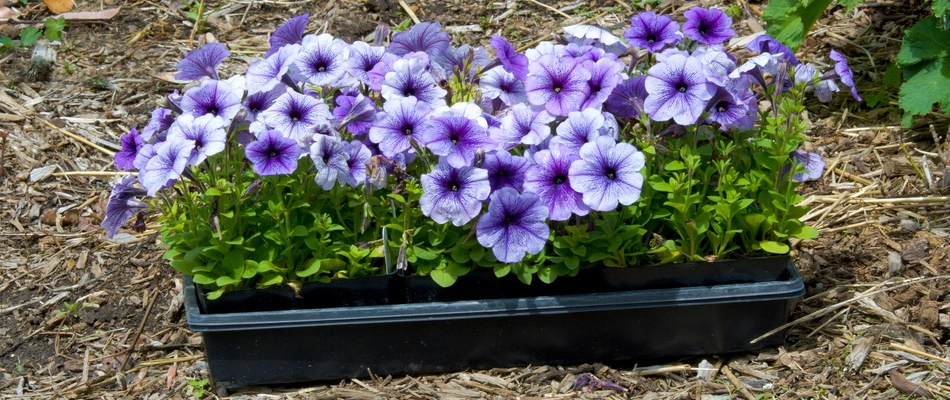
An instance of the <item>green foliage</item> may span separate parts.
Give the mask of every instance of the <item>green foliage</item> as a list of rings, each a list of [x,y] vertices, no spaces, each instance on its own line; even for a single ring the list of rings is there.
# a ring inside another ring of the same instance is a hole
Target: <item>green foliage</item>
[[[406,19],[401,22],[401,23],[397,25],[392,28],[393,33],[404,31],[409,29],[411,26],[412,21],[410,19]]]
[[[204,397],[210,388],[209,381],[206,377],[206,379],[197,380],[191,379],[188,380],[188,383],[193,389],[192,393],[195,397],[200,399]]]
[[[66,26],[66,19],[62,16],[58,18],[49,18],[44,21],[44,28],[43,35],[46,39],[51,41],[60,40],[62,37],[62,33]]]
[[[728,15],[734,20],[738,20],[742,15],[742,11],[738,4],[733,4],[725,9],[724,12]]]
[[[826,8],[831,4],[832,0],[771,0],[761,16],[768,25],[767,33],[792,49],[797,50],[801,45],[805,37],[813,25],[823,13]]]
[[[64,315],[68,317],[76,317],[80,311],[90,307],[97,307],[98,305],[94,303],[89,302],[85,302],[81,304],[78,302],[74,303],[64,302],[64,309],[56,314],[56,316],[60,316]]]
[[[902,125],[908,126],[912,125],[914,116],[930,113],[935,102],[939,104],[945,113],[950,107],[950,32],[943,27],[937,17],[930,17],[919,22],[905,32],[905,37],[897,61],[906,81],[901,87],[899,99],[900,106],[905,112]]]

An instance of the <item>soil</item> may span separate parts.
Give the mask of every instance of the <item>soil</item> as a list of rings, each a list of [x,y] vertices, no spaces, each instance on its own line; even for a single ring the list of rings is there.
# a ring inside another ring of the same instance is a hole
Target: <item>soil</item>
[[[832,104],[808,103],[811,143],[829,162],[824,179],[801,187],[811,211],[804,219],[822,233],[818,239],[793,242],[793,255],[809,291],[795,308],[784,346],[749,353],[687,358],[664,365],[616,368],[605,365],[530,366],[426,376],[395,376],[308,386],[228,388],[201,381],[209,376],[200,335],[189,331],[183,315],[180,276],[162,262],[154,226],[142,233],[124,231],[119,240],[106,240],[99,224],[113,177],[112,157],[121,134],[146,124],[157,101],[181,85],[170,80],[183,53],[212,40],[227,43],[234,54],[225,64],[226,75],[240,72],[267,49],[267,34],[292,15],[309,12],[309,32],[328,32],[348,40],[368,39],[378,24],[397,25],[408,19],[407,6],[422,21],[437,21],[452,32],[453,42],[487,45],[491,34],[503,34],[519,47],[550,38],[562,26],[588,21],[621,32],[632,14],[643,6],[679,17],[693,5],[738,7],[740,37],[761,30],[764,2],[743,0],[677,1],[579,1],[539,0],[567,14],[568,18],[532,1],[390,0],[268,1],[207,2],[210,15],[202,31],[196,32],[181,0],[123,2],[78,0],[75,11],[98,11],[122,6],[114,19],[70,22],[60,43],[52,45],[58,55],[52,72],[42,81],[29,74],[30,53],[20,50],[0,55],[0,136],[5,136],[0,168],[0,398],[182,399],[187,398],[644,398],[851,398],[950,397],[948,282],[950,273],[948,173],[950,169],[950,146],[945,145],[949,118],[936,112],[916,119],[913,129],[901,128],[896,89],[881,84],[885,68],[894,61],[905,29],[929,13],[928,2],[885,0],[860,4],[851,10],[835,5],[818,22],[799,53],[801,59],[828,68],[827,50],[836,48],[848,57],[863,95],[880,99],[873,108],[838,95]],[[41,1],[14,3],[29,21],[51,16]],[[0,33],[15,37],[20,25],[0,24]],[[714,372],[707,380],[696,377],[709,362]],[[592,384],[575,388],[578,377],[591,376]]]

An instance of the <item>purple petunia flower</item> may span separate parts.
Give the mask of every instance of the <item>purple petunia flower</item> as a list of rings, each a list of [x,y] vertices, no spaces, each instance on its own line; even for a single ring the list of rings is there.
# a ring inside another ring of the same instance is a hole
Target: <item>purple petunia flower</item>
[[[165,134],[164,133],[175,120],[172,110],[165,108],[159,107],[152,112],[150,121],[143,130],[141,134],[143,140],[150,143],[154,137],[158,141],[164,141]]]
[[[345,127],[352,135],[363,135],[369,132],[373,124],[376,113],[375,103],[358,92],[355,96],[342,95],[337,97],[336,101],[337,105],[332,112],[337,121],[338,129]]]
[[[693,52],[692,56],[698,59],[703,67],[704,74],[707,80],[719,86],[725,86],[729,80],[728,75],[735,69],[736,65],[735,61],[729,53],[725,51],[722,46],[714,45],[715,46],[701,47]]]
[[[527,101],[527,96],[522,81],[517,79],[513,74],[502,69],[494,68],[487,71],[479,80],[479,87],[482,91],[483,98],[492,99],[500,99],[505,105],[510,106]]]
[[[422,22],[413,26],[409,30],[395,33],[389,46],[387,47],[386,52],[401,56],[415,52],[425,52],[433,57],[443,53],[449,45],[450,39],[449,35],[441,30],[441,23]]]
[[[485,155],[485,160],[483,166],[488,172],[488,178],[493,192],[507,187],[515,189],[520,192],[522,191],[526,173],[529,166],[529,162],[526,158],[519,156],[514,156],[506,151],[500,150],[490,152]]]
[[[590,108],[601,109],[602,105],[610,95],[616,86],[623,81],[624,77],[622,72],[624,68],[624,64],[618,61],[607,58],[603,58],[595,62],[589,61],[584,61],[584,67],[590,71],[591,77],[588,82],[589,94],[581,105],[581,109]]]
[[[307,24],[309,20],[309,14],[305,13],[288,19],[284,24],[276,29],[271,35],[269,40],[270,48],[265,55],[265,59],[278,51],[284,46],[302,43]]]
[[[134,160],[145,143],[144,139],[139,134],[136,128],[132,127],[129,133],[123,135],[120,139],[122,149],[114,155],[114,161],[117,168],[123,170],[130,170],[134,169]]]
[[[313,142],[310,147],[310,156],[314,163],[314,167],[316,171],[315,182],[325,190],[330,190],[336,183],[343,184],[348,180],[350,172],[350,167],[348,161],[350,157],[346,150],[346,143],[333,136],[323,135],[316,135]]]
[[[246,109],[245,121],[250,122],[256,121],[259,114],[272,106],[280,96],[286,92],[286,86],[281,84],[268,91],[259,91],[248,95],[243,103],[245,111]]]
[[[198,49],[189,51],[186,55],[177,65],[179,72],[174,75],[174,79],[179,80],[197,80],[206,77],[217,80],[219,78],[215,68],[231,54],[222,43],[209,43]]]
[[[619,118],[640,118],[644,109],[644,103],[648,94],[645,87],[646,76],[639,75],[628,79],[616,87],[604,103],[604,109]]]
[[[645,11],[631,17],[631,24],[633,25],[624,32],[624,39],[632,46],[644,49],[648,52],[653,53],[658,52],[664,48],[675,44],[682,39],[679,29],[679,25],[666,15],[657,15],[651,11]]]
[[[753,128],[757,115],[757,103],[754,92],[745,85],[736,83],[717,88],[717,92],[709,102],[708,117],[706,121],[710,123],[718,123],[723,131],[734,129],[747,130]]]
[[[557,135],[551,141],[552,145],[554,143],[562,144],[571,151],[577,153],[583,145],[594,140],[595,138],[603,135],[602,130],[605,123],[605,117],[601,112],[595,109],[587,108],[580,112],[571,112],[566,119],[559,124],[556,129]]]
[[[432,76],[426,69],[426,64],[417,59],[410,58],[396,61],[393,65],[393,71],[386,73],[380,92],[383,98],[388,101],[408,97],[415,97],[421,102],[428,103],[433,109],[445,105],[445,96],[447,92],[438,86]]]
[[[229,123],[241,109],[241,102],[244,89],[238,90],[225,82],[217,80],[205,80],[199,86],[188,89],[184,94],[181,101],[181,107],[184,113],[192,115],[196,117],[208,114],[219,117],[227,123]]]
[[[463,44],[457,48],[453,46],[448,46],[444,52],[432,58],[432,63],[446,71],[450,74],[456,67],[461,72],[467,65],[466,77],[471,78],[484,66],[490,63],[491,59],[488,54],[486,49],[482,47],[473,47],[467,44]],[[471,53],[472,59],[468,60]]]
[[[342,39],[336,38],[329,34],[325,33],[318,35],[309,35],[305,36],[299,52],[293,65],[306,82],[315,86],[330,86],[338,83],[345,72],[345,63],[349,56],[349,47]]]
[[[644,103],[645,112],[653,119],[657,121],[666,121],[673,119],[677,124],[686,125],[695,123],[704,109],[708,100],[715,94],[715,85],[707,83],[700,62],[694,58],[680,55],[673,55],[665,62],[657,64],[650,68],[645,82],[645,86],[649,94]]]
[[[280,48],[280,50],[263,60],[256,61],[249,66],[246,73],[246,84],[248,93],[252,94],[260,92],[270,91],[282,83],[289,69],[293,64],[298,56],[300,49],[300,45],[292,44]]]
[[[730,39],[736,32],[731,29],[732,19],[724,11],[717,9],[707,9],[699,7],[694,7],[684,13],[686,20],[682,27],[683,34],[688,38],[705,45],[715,45],[720,44]]]
[[[572,163],[580,159],[576,153],[559,144],[551,144],[548,149],[538,151],[533,155],[534,163],[527,171],[524,186],[524,191],[537,193],[548,208],[549,213],[548,218],[554,221],[561,221],[569,219],[573,213],[581,216],[588,215],[590,209],[583,201],[583,196],[572,188],[570,181],[569,174]]]
[[[806,87],[810,87],[814,85],[817,77],[817,70],[809,65],[805,64],[800,64],[794,68],[794,72],[793,81],[796,85],[805,85]]]
[[[364,84],[368,84],[369,80],[367,73],[372,70],[375,65],[381,60],[385,52],[385,48],[381,46],[372,46],[362,41],[358,41],[350,44],[350,56],[347,60],[345,66],[345,70],[352,76]]]
[[[150,158],[144,168],[140,168],[139,181],[146,190],[148,196],[154,196],[158,191],[169,187],[180,177],[184,170],[195,146],[194,140],[168,140],[154,146],[154,156]]]
[[[140,176],[143,174],[148,162],[151,158],[155,156],[155,146],[162,142],[158,142],[153,144],[149,143],[143,145],[138,152],[136,156],[133,160],[133,167],[138,170]]]
[[[267,130],[258,135],[257,140],[248,144],[245,150],[245,156],[253,165],[254,172],[261,176],[284,175],[293,173],[297,167],[297,160],[302,152],[296,141],[286,137],[276,130]]]
[[[406,151],[411,148],[410,140],[419,141],[420,128],[428,121],[431,110],[427,104],[419,102],[414,96],[397,100],[388,101],[383,104],[383,111],[376,114],[373,125],[369,131],[369,139],[378,144],[381,152],[388,158],[392,159],[398,154]]]
[[[524,103],[520,103],[514,105],[509,111],[501,120],[502,124],[497,137],[494,138],[505,147],[509,149],[521,143],[531,145],[539,144],[550,136],[550,128],[548,124],[556,119],[541,108],[535,109]]]
[[[619,38],[615,36],[608,30],[592,25],[574,25],[561,28],[565,33],[565,38],[567,42],[583,46],[590,45],[594,47],[619,56],[626,55],[629,50],[628,46]]]
[[[745,46],[746,49],[754,54],[768,53],[780,56],[791,65],[796,66],[800,63],[799,62],[793,51],[789,48],[777,40],[767,35],[763,34],[755,38]]]
[[[498,35],[493,35],[490,42],[491,46],[496,49],[496,54],[497,58],[501,63],[504,70],[513,74],[519,80],[523,80],[527,77],[528,71],[528,59],[525,55],[517,53],[514,47],[509,41]]]
[[[380,60],[368,71],[366,72],[367,80],[366,85],[370,87],[373,90],[378,92],[380,91],[385,80],[386,74],[393,71],[393,64],[401,59],[400,57],[390,53],[384,53]]]
[[[519,194],[515,189],[505,188],[491,194],[488,212],[480,218],[476,226],[476,237],[479,243],[486,248],[491,248],[494,255],[500,262],[507,263],[520,262],[526,254],[537,254],[543,249],[550,234],[550,229],[545,222],[548,212],[547,208],[536,193],[527,193]]]
[[[456,169],[472,164],[475,159],[475,155],[478,150],[490,151],[497,147],[497,143],[488,136],[487,129],[487,121],[483,118],[481,109],[473,103],[461,102],[450,107],[446,106],[433,111],[430,121],[423,126],[420,139],[433,154],[445,157],[445,161]]]
[[[327,123],[332,116],[327,105],[322,101],[307,95],[289,91],[279,97],[270,108],[261,113],[261,118],[266,125],[281,132],[285,135],[300,142],[313,134],[318,124]]]
[[[834,50],[831,50],[830,54],[830,58],[836,62],[834,67],[835,71],[842,83],[850,87],[852,96],[858,101],[864,101],[858,94],[853,77],[853,73],[849,67],[846,58],[841,54]]]
[[[532,48],[527,49],[524,54],[528,58],[529,64],[536,62],[544,55],[552,55],[556,58],[567,56],[567,57],[574,58],[574,57],[567,54],[565,45],[561,44],[556,44],[549,41],[544,41]]]
[[[167,141],[190,141],[194,143],[193,151],[188,160],[188,166],[198,165],[208,157],[224,150],[226,137],[224,123],[221,119],[210,114],[206,114],[196,118],[189,114],[183,114],[177,118],[176,122],[168,129]]]
[[[796,181],[818,180],[822,177],[826,163],[824,159],[818,154],[814,152],[807,152],[800,150],[794,150],[790,155],[793,162],[804,167],[805,172],[803,173],[793,175],[792,179]],[[785,169],[787,170],[792,169],[790,165]]]
[[[814,87],[815,93],[819,100],[826,103],[831,101],[834,93],[839,91],[838,86],[831,80],[822,80],[817,83]]]
[[[525,83],[528,101],[534,105],[543,106],[552,116],[566,116],[569,112],[579,110],[582,103],[590,93],[590,89],[587,83],[591,76],[590,72],[571,57],[556,57],[550,54],[542,56],[535,62],[529,64],[529,75]]]
[[[583,194],[583,200],[591,209],[599,211],[610,211],[616,209],[618,204],[629,205],[639,199],[645,177],[639,172],[645,165],[645,156],[633,146],[624,142],[616,143],[612,138],[602,136],[587,144],[580,149],[580,160],[572,163],[569,172],[570,184],[573,189]]]
[[[348,172],[346,182],[349,185],[355,187],[365,183],[367,175],[368,164],[372,155],[371,150],[361,142],[357,140],[345,143],[345,152],[347,155],[347,160]]]
[[[111,191],[106,209],[105,218],[100,225],[106,230],[108,238],[113,238],[118,232],[121,226],[125,224],[132,215],[139,209],[148,208],[147,204],[136,199],[137,196],[141,196],[146,194],[146,190],[134,187],[135,177],[132,175],[127,175],[118,179]]]
[[[419,205],[424,215],[441,224],[451,221],[453,225],[458,226],[464,225],[473,219],[481,212],[482,202],[488,198],[491,190],[487,170],[468,166],[459,169],[445,163],[439,163],[433,168],[431,173],[422,175],[421,182],[423,193],[419,201]]]

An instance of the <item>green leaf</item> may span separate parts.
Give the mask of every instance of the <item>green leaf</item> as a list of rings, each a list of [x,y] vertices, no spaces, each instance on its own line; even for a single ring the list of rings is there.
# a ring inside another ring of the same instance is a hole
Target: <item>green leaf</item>
[[[301,225],[296,225],[293,229],[290,234],[291,237],[304,237],[309,235],[309,231],[306,227]]]
[[[846,6],[846,10],[849,12],[859,3],[863,3],[866,1],[864,0],[837,0],[838,3],[842,5]]]
[[[251,260],[245,260],[245,266],[242,276],[244,279],[248,279],[252,278],[257,275],[258,271],[258,267],[259,263],[255,261]]]
[[[793,236],[800,239],[811,239],[815,238],[819,236],[819,232],[814,228],[810,226],[804,225],[801,230],[802,231],[797,234]]]
[[[485,253],[485,249],[479,245],[477,245],[471,248],[470,249],[470,258],[477,263],[478,262],[483,258]]]
[[[44,37],[49,40],[53,41],[61,39],[62,32],[66,25],[65,17],[60,16],[59,18],[47,18],[44,22]]]
[[[454,284],[457,280],[457,276],[452,275],[444,269],[435,269],[430,272],[431,278],[438,284],[443,287],[448,287]]]
[[[204,274],[196,274],[194,275],[193,276],[193,282],[203,285],[207,285],[215,283],[216,279],[214,277]]]
[[[759,243],[762,249],[770,253],[779,254],[787,254],[789,251],[789,245],[773,241],[763,241]]]
[[[222,193],[219,189],[212,187],[207,189],[204,195],[209,197],[220,196],[222,195]]]
[[[907,79],[900,91],[899,102],[900,107],[906,112],[905,117],[910,116],[911,124],[913,115],[922,115],[930,113],[934,103],[939,103],[944,111],[950,110],[950,61],[946,58],[940,59],[905,67],[904,72]],[[907,119],[905,118],[905,126],[907,126]]]
[[[298,277],[307,277],[319,272],[321,264],[320,259],[312,258],[303,264],[303,270],[299,271],[296,273]]]
[[[883,82],[886,86],[894,88],[899,88],[901,84],[902,80],[902,72],[900,66],[896,64],[891,64],[886,70],[883,78]]]
[[[937,18],[931,17],[920,21],[911,28],[905,31],[905,34],[901,49],[896,59],[898,63],[902,67],[918,63],[922,61],[944,58],[950,56],[950,32],[939,28]]]
[[[215,282],[219,287],[222,287],[241,282],[241,280],[239,279],[233,278],[229,276],[222,276],[218,278],[217,278]]]
[[[38,40],[41,36],[41,31],[37,28],[24,28],[20,33],[20,40],[19,44],[21,48],[26,48],[30,46]]]
[[[170,262],[172,267],[183,274],[188,275],[192,275],[192,270],[200,265],[198,262],[185,260],[174,260]]]
[[[576,256],[572,256],[564,259],[564,263],[569,269],[574,270],[578,269],[580,264],[580,258]]]
[[[949,9],[950,11],[950,0],[933,0],[932,8],[935,16],[939,18],[943,18]]]
[[[341,270],[346,267],[346,263],[338,259],[323,258],[325,259],[321,259],[321,266],[323,270],[330,271],[332,272]]]
[[[511,265],[509,264],[496,264],[493,268],[495,276],[499,278],[503,277],[507,275],[511,272]]]
[[[436,259],[439,255],[439,253],[417,246],[413,246],[412,250],[416,257],[426,260],[432,260]]]
[[[664,168],[667,171],[677,171],[684,170],[686,169],[686,165],[681,161],[677,160],[674,160],[667,163]]]
[[[283,282],[283,276],[279,275],[266,274],[262,278],[262,280],[258,283],[258,287],[262,287],[278,285]]]
[[[471,260],[470,253],[469,249],[459,246],[452,251],[451,256],[454,261],[458,263],[466,263]]]
[[[767,33],[793,50],[797,50],[802,43],[804,38],[812,26],[831,3],[831,0],[813,0],[809,1],[799,0],[771,0],[763,13],[762,18],[768,24]]]

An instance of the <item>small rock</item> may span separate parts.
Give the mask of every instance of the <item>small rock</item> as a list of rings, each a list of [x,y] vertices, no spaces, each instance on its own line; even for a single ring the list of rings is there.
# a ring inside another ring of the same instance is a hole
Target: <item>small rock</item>
[[[888,265],[888,269],[891,274],[894,274],[900,271],[902,264],[902,259],[901,255],[895,252],[889,251],[887,258]]]
[[[920,229],[920,224],[913,220],[909,219],[903,219],[899,222],[903,229],[904,229],[911,232],[915,232]]]
[[[29,182],[39,182],[45,180],[53,174],[57,167],[56,165],[48,165],[42,167],[36,168],[32,170],[29,175]]]
[[[950,329],[950,315],[942,313],[938,315],[938,325],[943,328],[946,329]]]
[[[930,245],[928,240],[925,238],[918,238],[907,243],[903,247],[903,251],[901,255],[904,261],[909,262],[918,260],[927,256]]]
[[[697,373],[697,378],[701,381],[707,382],[711,380],[712,375],[714,371],[714,365],[706,360],[704,358],[698,365],[699,370]]]

